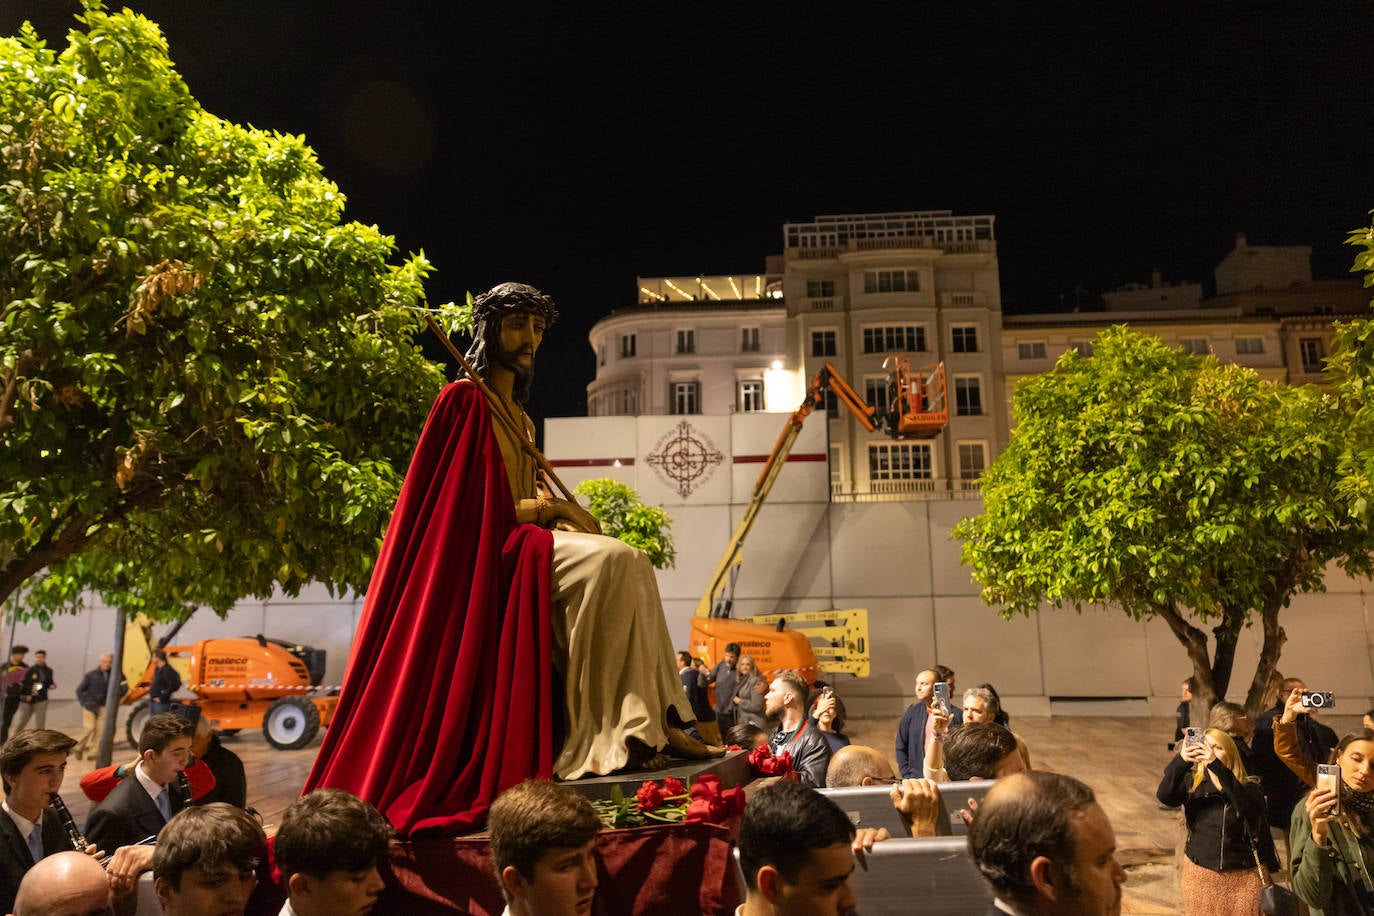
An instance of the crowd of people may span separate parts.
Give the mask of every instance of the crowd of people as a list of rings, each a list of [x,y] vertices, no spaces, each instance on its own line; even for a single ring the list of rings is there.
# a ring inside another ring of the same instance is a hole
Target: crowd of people
[[[1318,719],[1325,702],[1318,693],[1315,704],[1302,679],[1275,676],[1269,682],[1271,705],[1252,722],[1241,706],[1223,701],[1212,705],[1206,725],[1190,725],[1189,704],[1196,686],[1191,679],[1183,683],[1172,757],[1156,792],[1162,807],[1182,807],[1187,832],[1181,889],[1186,914],[1259,913],[1262,890],[1285,861],[1292,892],[1313,914],[1374,914],[1374,883],[1367,870],[1374,853],[1374,709],[1363,715],[1363,728],[1341,737]]]

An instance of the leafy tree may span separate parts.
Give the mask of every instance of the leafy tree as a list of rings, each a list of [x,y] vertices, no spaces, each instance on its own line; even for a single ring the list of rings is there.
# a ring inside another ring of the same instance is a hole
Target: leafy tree
[[[1325,565],[1332,561],[1356,574],[1370,572],[1374,540],[1365,526],[1350,516],[1336,485],[1336,470],[1349,420],[1329,394],[1262,381],[1253,371],[1169,348],[1157,339],[1118,326],[1099,335],[1088,358],[1069,350],[1052,371],[1023,381],[1015,392],[1016,429],[1008,448],[983,477],[984,514],[961,521],[953,533],[964,541],[963,558],[982,587],[982,597],[1006,618],[1050,606],[1114,603],[1134,619],[1161,617],[1186,649],[1200,686],[1193,709],[1199,714],[1229,690],[1239,631],[1257,619],[1263,628],[1263,647],[1245,702],[1256,710],[1286,638],[1278,614],[1298,592],[1322,590]]]
[[[675,564],[675,549],[671,531],[671,518],[661,506],[644,506],[635,490],[627,485],[610,478],[596,478],[583,481],[574,487],[573,492],[589,498],[589,512],[597,519],[606,535],[617,538],[643,551],[649,558],[654,567],[660,569],[672,568]]]
[[[289,595],[314,579],[337,589],[364,589],[411,450],[443,375],[415,346],[429,265],[421,254],[393,263],[394,242],[374,227],[342,222],[344,196],[325,177],[305,139],[230,124],[202,110],[174,68],[156,25],[127,11],[109,15],[90,0],[65,49],[56,54],[28,27],[0,41],[0,453],[0,603],[26,584],[22,612],[40,617],[79,605],[82,591],[93,588],[109,604],[167,619],[205,604],[222,613],[243,595],[267,596],[276,584]]]
[[[1336,390],[1352,413],[1350,444],[1341,459],[1341,491],[1347,497],[1356,516],[1368,522],[1374,509],[1374,323],[1367,318],[1338,324],[1336,349],[1328,361],[1326,371]],[[1352,266],[1352,272],[1363,273],[1365,287],[1374,287],[1374,226],[1351,231],[1346,242],[1359,249]]]

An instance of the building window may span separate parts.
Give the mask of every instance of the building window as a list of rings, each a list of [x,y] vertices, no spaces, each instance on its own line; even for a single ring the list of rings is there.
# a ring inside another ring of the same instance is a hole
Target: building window
[[[700,383],[696,381],[672,383],[673,414],[700,414]]]
[[[864,395],[866,403],[876,409],[875,419],[880,420],[887,415],[889,407],[888,380],[886,376],[864,377]]]
[[[742,352],[757,352],[760,348],[760,328],[742,328],[741,349]]]
[[[1042,359],[1046,358],[1046,344],[1043,342],[1024,342],[1018,344],[1018,358],[1023,360]]]
[[[881,270],[864,272],[864,285],[865,293],[911,292],[919,291],[919,272],[915,270]]]
[[[843,487],[844,483],[843,455],[840,443],[831,443],[829,447],[829,474],[832,491]]]
[[[598,347],[598,366],[604,367],[606,363],[605,350],[605,345],[601,343]]]
[[[962,325],[952,327],[952,352],[957,353],[978,353],[977,329],[976,325]]]
[[[1238,337],[1235,342],[1235,346],[1237,355],[1258,355],[1264,353],[1263,340],[1261,337]]]
[[[863,328],[863,352],[867,354],[897,352],[913,352],[925,350],[925,327],[907,325],[905,326],[883,326]]]
[[[629,416],[637,415],[639,411],[638,394],[638,390],[627,389],[620,392],[619,414]]]
[[[975,480],[982,476],[986,468],[986,445],[981,442],[959,442],[958,446],[959,472],[961,480]]]
[[[1303,373],[1318,373],[1322,371],[1324,354],[1324,348],[1322,338],[1300,338],[1298,342]]]
[[[976,416],[982,414],[980,377],[975,376],[955,377],[956,411],[956,416]]]
[[[1185,353],[1202,356],[1209,354],[1211,352],[1210,347],[1206,338],[1182,338],[1180,342],[1181,347]]]
[[[1082,357],[1089,358],[1094,355],[1094,349],[1091,341],[1084,340],[1070,341],[1070,348],[1074,350]]]
[[[832,389],[827,388],[824,394],[826,415],[828,419],[838,419],[840,415],[839,410],[838,398]]]
[[[739,382],[739,403],[741,412],[756,412],[764,410],[764,389],[762,380],[752,379]]]
[[[677,330],[676,335],[676,345],[675,352],[678,354],[691,354],[695,353],[695,334],[694,330]]]
[[[912,479],[927,480],[933,478],[932,450],[930,443],[887,443],[875,442],[869,444],[869,473],[871,481],[908,480]]]
[[[833,357],[837,355],[836,330],[812,330],[811,335],[811,356],[816,357]]]
[[[636,334],[629,334],[620,336],[620,354],[621,358],[630,358],[636,355]]]
[[[833,298],[835,294],[835,284],[833,280],[807,280],[807,298]]]

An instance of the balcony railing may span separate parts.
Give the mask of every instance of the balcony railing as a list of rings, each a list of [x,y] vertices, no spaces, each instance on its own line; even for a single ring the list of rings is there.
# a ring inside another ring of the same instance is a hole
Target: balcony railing
[[[977,480],[962,480],[932,479],[925,480],[873,481],[866,490],[856,490],[845,484],[831,482],[831,503],[859,503],[978,499],[981,495]]]

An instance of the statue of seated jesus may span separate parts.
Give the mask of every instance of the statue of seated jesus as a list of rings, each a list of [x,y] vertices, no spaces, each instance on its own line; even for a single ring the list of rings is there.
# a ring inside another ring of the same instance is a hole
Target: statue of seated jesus
[[[503,283],[474,300],[475,340],[466,361],[482,384],[466,379],[444,387],[417,446],[370,585],[338,707],[305,790],[322,785],[347,789],[377,806],[401,833],[459,832],[480,827],[489,803],[505,788],[529,777],[574,778],[662,764],[661,752],[694,758],[721,753],[685,733],[693,717],[678,675],[652,567],[642,551],[600,533],[596,520],[572,499],[552,496],[533,449],[534,426],[523,409],[533,382],[536,351],[558,314],[551,298],[524,284]]]

